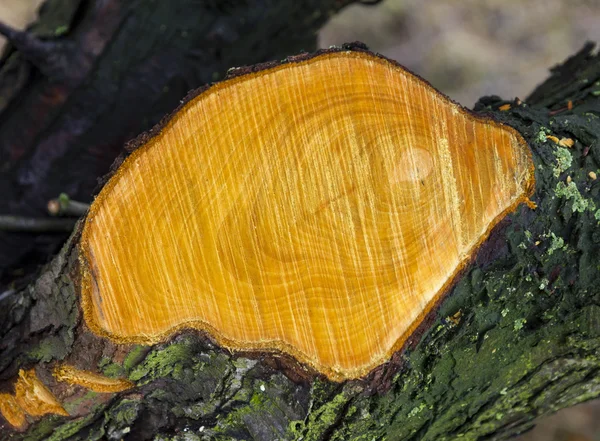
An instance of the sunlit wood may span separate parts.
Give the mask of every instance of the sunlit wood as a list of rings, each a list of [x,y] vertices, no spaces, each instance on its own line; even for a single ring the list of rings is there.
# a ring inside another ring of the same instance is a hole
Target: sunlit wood
[[[9,394],[4,393],[0,395],[0,413],[6,420],[10,424],[15,428],[20,429],[24,428],[27,423],[25,412],[23,410],[18,404],[15,397]]]
[[[32,416],[42,416],[48,414],[56,414],[68,416],[68,413],[56,399],[52,392],[47,388],[37,376],[35,369],[28,370],[20,370],[18,379],[15,385],[15,394],[16,400],[20,407],[27,413]]]
[[[64,382],[80,386],[98,393],[107,393],[120,392],[132,388],[135,384],[123,378],[110,378],[100,374],[79,369],[73,366],[63,364],[57,366],[54,370],[53,375],[57,381]]]
[[[53,394],[42,382],[37,375],[35,369],[28,370],[20,370],[18,378],[14,386],[15,391],[13,395],[7,394],[0,394],[0,412],[5,419],[14,427],[18,429],[25,428],[27,424],[26,415],[37,417],[49,414],[54,414],[66,416],[69,415]]]
[[[359,377],[383,362],[403,343],[500,218],[526,199],[533,186],[532,162],[526,142],[512,129],[470,114],[394,63],[364,52],[345,51],[329,53],[234,78],[217,85],[188,102],[157,135],[129,157],[100,193],[85,222],[81,245],[85,321],[92,330],[120,342],[156,343],[185,326],[206,330],[222,345],[235,350],[273,350],[287,352],[335,380]]]

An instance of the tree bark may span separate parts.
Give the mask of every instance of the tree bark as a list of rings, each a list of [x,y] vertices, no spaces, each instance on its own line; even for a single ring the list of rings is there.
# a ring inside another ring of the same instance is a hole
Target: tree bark
[[[106,174],[111,164],[121,151],[125,142],[151,127],[176,107],[187,91],[222,78],[228,68],[282,58],[289,54],[315,49],[317,31],[331,15],[354,0],[312,0],[286,1],[274,0],[220,1],[178,0],[169,2],[152,0],[48,0],[41,9],[40,18],[27,33],[17,32],[0,24],[0,32],[8,36],[12,44],[0,64],[0,214],[35,217],[46,216],[46,203],[64,192],[77,201],[89,202],[98,184],[97,178]],[[0,232],[0,291],[18,276],[32,274],[38,265],[47,262],[67,237],[64,233],[31,234]]]
[[[600,182],[592,173],[600,174],[600,58],[590,45],[552,71],[552,76],[524,101],[504,101],[497,97],[483,97],[474,109],[513,126],[526,138],[533,152],[536,170],[535,210],[523,206],[500,222],[469,266],[404,347],[391,360],[361,380],[333,383],[281,355],[230,353],[216,346],[206,335],[189,331],[155,347],[117,346],[90,333],[82,321],[78,302],[77,251],[78,229],[33,284],[3,299],[0,311],[0,377],[2,389],[10,391],[18,370],[35,366],[40,378],[58,397],[72,417],[48,416],[33,422],[25,432],[15,432],[5,424],[0,439],[149,439],[194,440],[210,439],[259,440],[386,440],[504,439],[532,428],[536,417],[600,396]],[[50,372],[57,361],[131,380],[137,386],[125,392],[102,394],[55,382]],[[558,145],[562,138],[573,139],[573,147]]]

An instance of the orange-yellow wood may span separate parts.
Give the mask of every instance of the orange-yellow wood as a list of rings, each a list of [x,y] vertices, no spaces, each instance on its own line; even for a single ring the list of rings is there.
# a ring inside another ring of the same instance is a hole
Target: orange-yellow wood
[[[15,385],[15,397],[18,404],[26,413],[32,416],[42,416],[48,414],[56,414],[65,416],[69,415],[58,401],[54,395],[41,381],[37,376],[34,368],[26,371],[20,370],[18,379]]]
[[[222,345],[235,350],[277,350],[289,353],[335,380],[359,377],[383,362],[398,349],[499,219],[526,199],[533,186],[532,162],[526,142],[511,128],[473,116],[435,91],[432,87],[391,62],[367,53],[347,51],[329,53],[228,80],[209,89],[185,105],[156,137],[134,152],[113,176],[93,204],[84,226],[80,249],[83,275],[83,305],[87,324],[95,332],[121,342],[156,343],[184,326],[206,330]]]
[[[92,372],[82,370],[66,364],[56,366],[53,373],[56,380],[62,382],[79,385],[95,392],[104,393],[111,393],[120,392],[134,387],[134,384],[129,380],[121,378],[111,378]]]
[[[9,424],[18,429],[22,429],[26,426],[27,422],[25,413],[21,407],[18,404],[15,397],[9,394],[4,393],[0,395],[0,413]]]
[[[6,394],[0,394],[0,413],[8,423],[17,429],[25,429],[27,425],[26,415],[37,417],[49,414],[56,414],[65,416],[69,415],[53,394],[42,382],[37,375],[35,369],[28,370],[19,370],[19,376],[14,386],[15,390],[14,395]]]

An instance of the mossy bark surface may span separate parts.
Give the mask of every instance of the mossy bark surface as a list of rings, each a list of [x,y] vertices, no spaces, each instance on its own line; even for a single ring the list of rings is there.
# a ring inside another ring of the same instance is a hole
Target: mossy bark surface
[[[3,431],[0,439],[61,439],[252,440],[451,440],[506,439],[531,428],[538,416],[600,396],[600,182],[590,172],[600,175],[600,57],[588,46],[553,72],[552,77],[523,102],[508,102],[496,97],[481,98],[475,111],[486,113],[516,128],[530,144],[536,165],[536,210],[523,206],[500,223],[461,277],[403,350],[363,380],[332,383],[282,357],[257,354],[232,354],[217,347],[204,335],[188,331],[157,347],[119,346],[92,336],[81,323],[76,273],[77,233],[34,284],[5,300],[0,311],[0,378],[7,389],[19,368],[35,366],[42,372],[58,360],[74,361],[82,368],[99,370],[109,376],[128,377],[137,387],[118,394],[94,394],[82,389],[68,392],[44,378],[57,394],[67,396],[65,407],[73,417],[48,417],[33,423],[26,432]],[[549,137],[573,139],[573,147],[562,147]]]

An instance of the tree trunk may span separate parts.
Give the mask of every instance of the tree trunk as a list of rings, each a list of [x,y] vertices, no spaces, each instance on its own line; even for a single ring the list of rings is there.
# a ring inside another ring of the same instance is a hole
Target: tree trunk
[[[0,362],[2,389],[10,392],[19,370],[35,367],[39,378],[59,399],[70,416],[46,416],[32,422],[20,433],[5,423],[0,439],[155,439],[314,440],[385,439],[396,440],[504,439],[532,428],[536,417],[600,396],[600,181],[595,177],[600,174],[600,58],[589,45],[562,65],[527,100],[507,102],[493,96],[480,99],[475,110],[507,123],[524,135],[532,150],[536,167],[535,211],[523,206],[504,219],[496,228],[437,308],[432,311],[401,352],[363,379],[335,384],[281,355],[231,353],[216,346],[206,335],[189,331],[155,347],[119,346],[93,335],[83,324],[78,301],[78,229],[57,256],[32,285],[2,300]],[[98,393],[56,382],[51,373],[57,360],[132,381],[136,387],[119,393]]]
[[[299,1],[249,0],[244,2],[183,0],[172,1],[138,0],[48,0],[42,7],[39,21],[32,26],[29,33],[20,33],[0,24],[0,32],[8,36],[12,44],[0,66],[0,215],[46,216],[46,202],[64,192],[74,199],[89,202],[98,184],[97,177],[105,175],[125,142],[151,127],[176,107],[187,91],[222,78],[228,68],[282,58],[300,50],[315,50],[317,31],[331,15],[354,0]],[[46,263],[67,237],[58,233],[36,234],[0,232],[0,291],[18,276],[32,273],[39,264]]]

